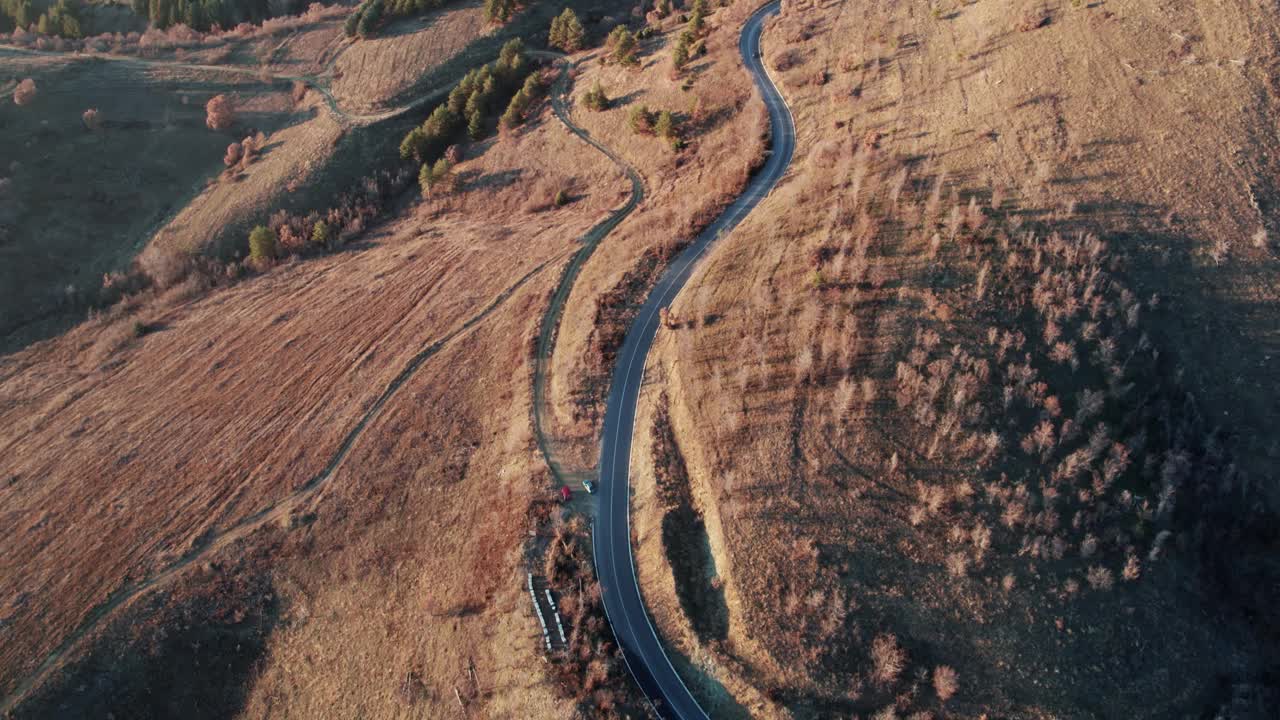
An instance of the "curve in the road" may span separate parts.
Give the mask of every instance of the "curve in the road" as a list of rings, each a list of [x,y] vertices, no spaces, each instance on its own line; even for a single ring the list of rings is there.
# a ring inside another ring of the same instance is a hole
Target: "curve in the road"
[[[750,17],[739,38],[739,52],[768,108],[772,132],[771,153],[763,169],[753,177],[744,193],[697,237],[658,280],[627,333],[615,364],[602,432],[600,464],[600,504],[593,529],[593,548],[604,607],[628,668],[661,717],[684,720],[708,718],[674,668],[644,606],[633,559],[629,519],[629,478],[631,447],[637,403],[647,356],[657,331],[660,310],[669,306],[691,275],[698,261],[719,237],[733,229],[772,189],[789,165],[795,146],[794,124],[789,110],[760,59],[760,39],[765,20],[779,12],[780,2],[771,2]]]
[[[567,129],[606,157],[626,174],[631,184],[631,192],[627,202],[620,208],[611,212],[608,217],[588,230],[579,241],[581,245],[564,270],[542,319],[535,356],[531,407],[535,439],[540,451],[557,484],[563,483],[564,479],[560,464],[555,458],[545,428],[547,367],[553,352],[556,335],[566,302],[581,269],[604,238],[635,209],[644,198],[645,188],[641,176],[631,165],[591,137],[589,132],[572,122],[565,98],[569,82],[571,65],[566,62],[551,96],[551,105],[554,114]],[[530,54],[561,59],[561,55],[535,51]]]

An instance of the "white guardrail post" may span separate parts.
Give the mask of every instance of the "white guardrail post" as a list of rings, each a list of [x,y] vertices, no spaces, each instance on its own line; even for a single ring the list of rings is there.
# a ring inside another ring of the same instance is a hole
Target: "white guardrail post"
[[[551,640],[546,623],[542,614],[533,585],[532,573],[527,573],[529,592],[536,616],[539,622],[546,647],[549,653],[552,649]]]
[[[548,587],[545,593],[550,608],[552,609],[561,643],[567,645],[567,640],[563,628],[557,606]]]

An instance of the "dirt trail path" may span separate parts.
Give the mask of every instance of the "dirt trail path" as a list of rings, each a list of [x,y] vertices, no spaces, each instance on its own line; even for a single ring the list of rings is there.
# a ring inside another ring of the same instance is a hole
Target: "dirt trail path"
[[[586,130],[573,123],[565,98],[571,79],[570,70],[574,65],[563,60],[565,56],[546,52],[533,52],[534,55],[562,60],[562,71],[550,98],[554,114],[568,130],[602,154],[621,169],[631,182],[632,190],[627,202],[585,233],[579,241],[582,246],[564,269],[542,320],[536,352],[531,404],[535,437],[539,448],[557,484],[564,484],[565,474],[545,430],[547,406],[546,390],[548,365],[554,351],[558,328],[570,293],[582,268],[604,238],[637,208],[645,196],[644,181],[636,170],[613,152],[592,138]]]
[[[428,345],[415,355],[370,406],[348,433],[322,470],[287,496],[226,528],[212,534],[164,569],[140,580],[122,586],[91,610],[81,622],[41,663],[37,669],[18,683],[13,692],[0,703],[0,716],[9,713],[71,655],[73,651],[109,617],[141,596],[173,579],[190,566],[246,537],[266,524],[281,520],[316,497],[329,483],[371,423],[376,420],[387,403],[420,368],[426,361],[490,316],[521,287],[552,263],[554,259],[543,262],[504,290],[481,311],[444,336]]]

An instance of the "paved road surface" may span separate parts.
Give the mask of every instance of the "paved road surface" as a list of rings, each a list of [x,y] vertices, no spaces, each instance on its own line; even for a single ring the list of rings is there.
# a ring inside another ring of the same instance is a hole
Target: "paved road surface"
[[[614,370],[602,433],[599,504],[593,534],[597,575],[601,583],[604,606],[631,673],[664,719],[697,720],[708,717],[675,671],[662,646],[643,603],[633,561],[629,522],[629,464],[636,406],[647,354],[657,331],[660,310],[670,305],[716,237],[729,232],[768,194],[789,165],[795,144],[794,127],[790,112],[763,68],[759,55],[760,37],[765,19],[779,11],[779,3],[769,3],[749,19],[740,37],[739,50],[768,107],[773,139],[772,153],[763,169],[752,179],[744,193],[681,253],[656,284],[627,333]]]

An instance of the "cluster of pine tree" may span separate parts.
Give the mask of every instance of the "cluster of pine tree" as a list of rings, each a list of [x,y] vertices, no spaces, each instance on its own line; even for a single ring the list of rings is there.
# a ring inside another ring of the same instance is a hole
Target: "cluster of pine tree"
[[[485,18],[491,23],[499,24],[507,22],[514,14],[519,6],[518,0],[486,0],[484,8]]]
[[[0,0],[0,32],[8,32],[16,28],[29,28],[34,24],[37,32],[45,35],[69,38],[81,38],[84,34],[79,14],[80,6],[76,0],[59,0],[43,13],[37,13],[30,0]]]
[[[638,48],[638,38],[624,25],[618,25],[610,33],[606,41],[606,48],[609,52],[609,57],[618,64],[629,67],[638,65],[639,61],[636,55]]]
[[[505,105],[506,109],[500,121],[509,128],[521,123],[534,97],[542,89],[536,75],[531,75],[532,67],[526,56],[523,42],[517,38],[505,43],[496,60],[470,72],[453,88],[445,102],[436,107],[426,121],[406,135],[400,146],[400,156],[433,167],[426,171],[432,179],[425,186],[437,183],[438,179],[432,172],[447,148],[461,137],[462,133],[474,140],[482,139],[488,131],[490,118]]]
[[[206,31],[216,25],[224,29],[231,28],[242,22],[257,24],[278,14],[294,14],[300,11],[307,0],[291,0],[282,7],[277,3],[274,9],[270,0],[132,0],[133,11],[139,16],[148,19],[155,27],[163,29],[179,23],[200,31]]]
[[[585,30],[577,16],[570,7],[566,9],[552,21],[550,28],[549,45],[558,48],[567,53],[572,53],[580,50],[584,46]]]
[[[705,47],[701,37],[706,33],[705,20],[707,9],[707,0],[694,0],[692,12],[685,29],[679,37],[672,56],[673,65],[676,71],[682,70],[692,57],[705,53]]]
[[[368,38],[375,34],[381,24],[393,18],[417,15],[443,7],[448,0],[363,0],[346,20],[344,30],[348,37]]]

